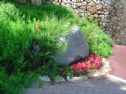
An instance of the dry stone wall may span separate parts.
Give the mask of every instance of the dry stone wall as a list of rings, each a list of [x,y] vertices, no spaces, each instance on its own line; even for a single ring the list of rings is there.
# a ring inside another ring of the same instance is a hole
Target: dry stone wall
[[[103,27],[104,31],[108,34],[112,36],[112,37],[118,45],[119,44],[126,44],[126,0],[50,0],[48,1],[59,5],[65,6],[63,5],[71,7],[79,16],[86,16],[95,18],[99,25]]]
[[[113,38],[117,44],[125,44],[126,46],[126,0],[112,0],[111,10],[109,12],[109,17],[108,22],[110,23],[106,24],[105,32],[106,31],[110,33],[110,34]]]

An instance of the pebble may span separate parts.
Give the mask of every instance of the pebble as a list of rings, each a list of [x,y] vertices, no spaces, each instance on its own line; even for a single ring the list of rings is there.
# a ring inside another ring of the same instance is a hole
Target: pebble
[[[50,78],[47,76],[39,76],[38,79],[43,81],[46,82],[50,82]]]

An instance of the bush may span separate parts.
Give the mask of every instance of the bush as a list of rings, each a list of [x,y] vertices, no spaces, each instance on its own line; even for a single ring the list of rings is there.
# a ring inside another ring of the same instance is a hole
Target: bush
[[[62,21],[64,20],[60,20],[58,21],[55,17],[51,18],[53,19],[45,18],[45,20],[40,21],[36,21],[34,20],[31,24],[30,26],[29,24],[29,28],[33,28],[32,31],[33,37],[28,49],[27,48],[27,52],[25,54],[26,59],[25,59],[27,64],[29,65],[29,68],[35,69],[39,67],[40,67],[46,63],[48,63],[48,60],[50,60],[53,53],[54,54],[56,52],[62,51],[65,47],[65,45],[59,42],[58,37],[59,39],[59,36],[63,35],[68,32],[62,32],[65,31],[67,28],[68,30],[69,25],[67,25]]]
[[[29,83],[36,77],[34,71],[25,71],[24,69],[26,66],[24,62],[25,56],[24,58],[25,49],[27,49],[30,43],[32,36],[31,30],[28,28],[26,22],[22,20],[22,18],[18,15],[19,13],[18,9],[13,6],[15,5],[9,4],[0,3],[0,94],[18,94],[21,88]],[[3,69],[4,68],[6,69]]]
[[[61,35],[63,35],[68,32],[62,32],[68,30],[69,25],[67,21],[63,21],[63,19],[59,20],[55,17],[54,16],[51,20],[48,18],[43,19],[45,20],[38,21],[35,19],[32,20],[28,19],[27,20],[20,16],[19,10],[16,8],[11,4],[5,4],[1,3],[0,8],[0,35],[0,66],[5,67],[5,70],[1,70],[1,74],[3,78],[0,78],[0,91],[4,94],[18,94],[19,90],[26,84],[21,81],[25,82],[29,83],[30,80],[33,80],[33,78],[27,78],[27,74],[28,76],[34,73],[34,71],[39,71],[39,73],[48,75],[53,78],[58,74],[60,69],[57,64],[53,64],[51,57],[52,54],[57,51],[61,51],[64,47],[62,43],[61,45],[58,39],[57,38]],[[14,12],[12,12],[8,11],[10,10]],[[8,78],[9,79],[4,79],[6,78]],[[6,11],[5,9],[6,6]]]
[[[12,4],[9,3],[5,4],[1,2],[0,3],[0,21],[7,21],[5,20],[9,19],[14,21],[19,18],[19,14],[18,16],[19,13],[19,10]]]
[[[69,32],[71,27],[75,25],[80,26],[81,30],[89,45],[90,51],[92,53],[97,53],[102,56],[104,57],[108,56],[111,52],[112,40],[93,22],[91,22],[85,19],[80,18],[76,19],[78,18],[71,12],[66,8],[51,4],[47,4],[39,7],[34,6],[30,4],[24,5],[23,6],[18,4],[15,5],[7,3],[8,4],[2,3],[0,3],[0,66],[2,67],[0,73],[0,92],[7,94],[17,94],[18,90],[25,85],[25,82],[29,83],[29,81],[33,80],[31,76],[34,75],[34,72],[40,73],[43,75],[48,75],[52,78],[56,76],[61,74],[61,69],[59,65],[55,64],[51,56],[56,52],[59,52],[65,50],[67,42],[63,44],[59,41],[59,37],[65,35]],[[63,75],[71,75],[71,73],[65,72],[67,73]],[[69,71],[69,66],[68,69]]]
[[[21,94],[21,90],[22,91],[24,87],[28,87],[28,86],[31,82],[31,81],[35,80],[37,76],[36,73],[32,72],[27,72],[27,74],[19,72],[17,72],[13,74],[10,76],[8,75],[4,69],[0,67],[0,94],[19,94],[19,91]]]
[[[63,48],[63,44],[60,43],[57,38],[61,35],[63,35],[66,33],[62,31],[64,31],[69,28],[69,24],[67,25],[66,26],[67,20],[66,23],[62,20],[58,20],[54,17],[50,20],[51,19],[47,18],[40,22],[35,20],[35,18],[32,22],[31,20],[27,21],[27,23],[19,16],[18,11],[15,7],[9,4],[2,4],[1,7],[3,9],[6,7],[10,7],[9,8],[8,10],[2,10],[1,14],[0,15],[2,16],[0,20],[0,28],[1,26],[0,33],[0,50],[1,48],[0,55],[0,62],[2,65],[3,66],[7,68],[8,72],[16,71],[19,70],[23,70],[36,69],[42,66],[44,62],[48,62],[48,60],[52,54],[56,51],[62,50],[60,49]],[[10,13],[9,9],[15,11],[14,13]],[[12,19],[10,15],[12,15],[12,17],[15,19]],[[14,14],[18,13],[15,16]],[[9,13],[9,18],[8,16]]]
[[[30,30],[28,30],[27,26],[24,21],[19,20],[19,19],[15,21],[15,22],[9,19],[5,19],[4,21],[0,21],[0,48],[1,49],[0,52],[0,62],[3,66],[7,67],[9,72],[14,71],[15,71],[19,68],[20,69],[24,66],[23,63],[25,49],[28,47],[29,43],[29,42],[31,39],[31,35]]]
[[[23,5],[23,8],[22,5],[18,4],[16,4],[16,7],[20,10],[21,14],[25,16],[27,18],[32,18],[30,19],[35,18],[38,20],[42,20],[46,18],[47,17],[51,19],[52,17],[56,17],[58,19],[63,19],[68,20],[70,18],[75,18],[76,16],[74,12],[73,13],[72,9],[69,9],[65,7],[56,5],[54,4],[48,3],[43,4],[42,6],[38,6],[40,7],[31,4],[27,4]]]
[[[101,28],[94,22],[86,19],[80,19],[78,23],[84,36],[87,41],[89,45],[90,54],[91,53],[97,53],[101,56],[104,57],[108,57],[112,52],[112,47],[113,43],[111,38],[106,34],[105,34]]]

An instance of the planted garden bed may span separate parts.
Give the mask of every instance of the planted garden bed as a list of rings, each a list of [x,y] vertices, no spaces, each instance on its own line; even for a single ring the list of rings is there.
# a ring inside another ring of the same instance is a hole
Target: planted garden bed
[[[101,57],[106,57],[110,55],[111,53],[112,41],[110,37],[104,33],[100,27],[92,20],[87,18],[81,18],[77,16],[71,10],[64,7],[59,6],[51,4],[47,4],[37,7],[33,5],[29,4],[24,5],[0,2],[0,93],[7,94],[17,94],[21,90],[20,89],[25,87],[32,81],[38,78],[38,75],[47,75],[52,78],[56,78],[54,77],[61,74],[62,72],[64,76],[74,76],[79,75],[84,73],[82,72],[88,72],[93,71],[94,68],[99,69],[102,65],[102,61]],[[52,55],[55,53],[63,52],[64,51],[66,47],[67,41],[64,43],[60,43],[62,42],[58,40],[60,36],[65,36],[70,33],[70,28],[74,26],[78,26],[79,27],[82,34],[82,38],[86,40],[88,44],[89,48],[89,53],[97,53],[95,54],[91,54],[85,58],[78,61],[73,62],[73,64],[69,66],[64,70],[63,68],[59,67],[58,63],[54,62]]]

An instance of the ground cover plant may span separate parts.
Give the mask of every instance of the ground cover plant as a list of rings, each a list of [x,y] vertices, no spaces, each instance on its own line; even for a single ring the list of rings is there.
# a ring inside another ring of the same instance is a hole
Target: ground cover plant
[[[50,77],[54,77],[57,75],[61,74],[62,70],[57,63],[56,65],[51,57],[52,53],[64,51],[66,43],[63,44],[59,42],[58,38],[63,35],[67,34],[70,30],[71,27],[76,25],[79,26],[83,34],[89,45],[90,51],[90,53],[96,53],[101,56],[103,57],[107,57],[111,52],[112,41],[100,28],[96,23],[88,20],[84,18],[80,18],[75,15],[70,9],[52,4],[46,4],[38,7],[31,4],[22,5],[18,4],[6,3],[0,2],[0,93],[3,94],[18,94],[21,88],[22,88],[36,78],[38,74],[45,75],[49,75]],[[64,75],[70,75],[69,71],[67,71]],[[68,69],[69,70],[69,66]]]
[[[90,73],[94,71],[95,70],[99,70],[103,65],[102,56],[101,58],[98,54],[92,53],[94,54],[89,54],[89,56],[83,59],[76,61],[75,60],[71,66],[72,66],[71,72],[72,71],[74,76],[77,75],[82,75]]]
[[[85,58],[81,58],[72,62],[71,63],[71,64],[66,67],[62,68],[60,71],[61,74],[63,75],[66,80],[67,80],[65,77],[66,76],[70,77],[71,78],[72,77],[86,75],[86,76],[90,74],[91,75],[97,71],[99,71],[104,65],[102,58],[102,57],[95,53],[91,53]]]

